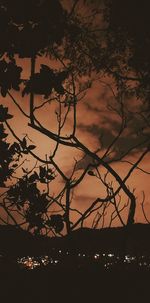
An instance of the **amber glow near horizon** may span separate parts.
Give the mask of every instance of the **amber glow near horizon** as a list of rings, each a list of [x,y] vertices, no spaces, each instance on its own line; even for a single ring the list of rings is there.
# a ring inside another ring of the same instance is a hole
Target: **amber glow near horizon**
[[[101,150],[97,153],[102,156],[106,148],[117,134],[120,123],[120,117],[114,112],[108,109],[109,102],[116,103],[108,86],[110,79],[104,79],[104,82],[94,81],[91,88],[88,89],[85,96],[77,105],[77,136],[91,151]],[[19,138],[23,138],[26,133],[28,136],[37,147],[35,153],[44,159],[46,154],[51,155],[56,143],[28,127],[28,121],[22,115],[13,103],[11,99],[8,97],[3,99],[3,104],[9,108],[9,112],[15,116],[10,122],[10,124]],[[105,197],[106,193],[101,183],[94,177],[87,175],[86,177],[76,189],[74,195],[72,202],[72,207],[77,209],[83,211],[98,197]],[[137,207],[135,219],[136,222],[145,222],[141,207],[142,197],[142,191],[145,191],[145,209],[148,214],[150,206],[149,197],[149,187],[150,175],[145,173],[136,168],[127,182],[131,191],[135,189],[135,195],[137,198]],[[82,159],[82,153],[78,150],[60,145],[55,158],[56,162],[68,177],[71,173],[76,160],[83,159],[77,163],[76,176],[79,176],[88,163],[88,157]],[[55,111],[57,110],[57,105],[51,102],[50,104],[46,104],[44,107],[37,111],[37,116],[44,126],[52,131],[57,132],[57,124]],[[135,121],[130,121],[129,127],[125,130],[121,139],[118,144],[118,148],[123,149],[130,147],[132,140],[138,140],[133,133],[132,128],[136,127],[137,121],[135,117]],[[132,165],[126,162],[116,162],[111,165],[123,179]],[[29,110],[29,97],[20,98],[20,94],[12,91],[12,94],[27,114]],[[22,60],[18,59],[18,64],[22,63],[23,69],[23,77],[29,77],[29,60]],[[149,171],[149,163],[150,157],[148,154],[138,166],[145,171]],[[58,192],[63,184],[62,180],[59,176],[57,182],[51,186],[52,193]],[[68,134],[72,127],[72,115],[70,112],[63,135]],[[125,160],[134,163],[140,155],[140,151],[136,151],[133,155],[125,158]],[[50,66],[53,64],[48,59],[40,58],[40,61],[37,60],[37,71],[41,62]],[[45,100],[40,97],[35,95],[35,103],[37,107],[40,104]],[[85,226],[92,226],[93,216],[89,216],[85,222]],[[25,164],[25,167],[32,168],[36,160],[31,160]],[[127,101],[126,105],[129,109],[130,103],[133,111],[138,105]],[[110,207],[105,220],[105,226],[109,224],[110,217],[109,215]],[[127,208],[121,213],[125,222],[126,220]],[[128,201],[122,193],[122,205]],[[120,225],[119,219],[114,220],[113,225]],[[71,219],[73,220],[79,217],[74,212]],[[114,180],[110,176],[110,182],[113,181],[114,186],[117,186]],[[100,172],[105,173],[105,170],[100,168]],[[103,142],[100,140],[103,133]]]

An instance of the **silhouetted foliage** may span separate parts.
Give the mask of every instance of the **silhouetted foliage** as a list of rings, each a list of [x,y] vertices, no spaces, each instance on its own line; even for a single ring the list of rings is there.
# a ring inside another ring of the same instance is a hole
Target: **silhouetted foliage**
[[[0,32],[1,45],[0,50],[1,55],[0,68],[0,87],[2,97],[6,97],[7,93],[12,89],[19,91],[22,82],[25,86],[22,92],[22,96],[33,93],[43,95],[48,98],[54,89],[57,94],[64,95],[64,88],[62,83],[68,76],[68,71],[54,72],[48,65],[41,64],[41,68],[39,73],[33,72],[29,80],[21,80],[22,67],[16,65],[14,56],[17,55],[22,58],[34,58],[45,53],[47,47],[56,44],[60,44],[64,36],[67,25],[66,13],[58,0],[38,1],[16,1],[13,3],[4,0],[0,2],[0,23],[1,27]],[[63,217],[60,215],[55,215],[49,216],[48,211],[48,207],[51,200],[48,196],[47,192],[43,193],[39,190],[37,184],[39,183],[47,185],[56,178],[52,169],[46,166],[39,166],[38,170],[29,172],[22,167],[23,176],[19,178],[15,183],[12,178],[14,172],[20,167],[20,159],[34,150],[36,146],[33,144],[28,144],[26,137],[19,141],[19,143],[15,142],[11,145],[5,141],[7,134],[5,134],[3,124],[1,124],[1,134],[0,151],[1,155],[0,172],[0,186],[5,187],[7,182],[8,191],[5,198],[9,204],[8,213],[13,211],[22,214],[28,225],[28,230],[33,229],[35,233],[39,233],[43,227],[53,229],[58,233],[64,228]],[[8,109],[2,105],[0,107],[0,122],[3,123],[14,116],[8,114]],[[13,181],[13,184],[7,181]]]
[[[17,66],[15,63],[15,61],[12,61],[8,63],[4,60],[4,59],[0,61],[0,81],[1,93],[3,97],[5,97],[7,93],[7,91],[11,89],[11,88],[15,90],[19,91],[19,86],[21,82],[20,76],[21,74],[22,68]]]
[[[46,225],[50,226],[48,227],[53,227],[55,229],[56,233],[59,233],[63,230],[64,226],[64,222],[63,222],[64,220],[62,215],[56,214],[58,215],[51,215],[48,221],[46,221]]]
[[[50,182],[55,178],[52,170],[48,170],[44,167],[40,166],[39,171],[35,171],[29,174],[23,169],[25,173],[23,177],[19,179],[19,181],[12,186],[10,188],[7,192],[7,199],[11,201],[14,206],[16,206],[18,210],[24,212],[24,217],[29,224],[28,228],[29,230],[33,228],[35,229],[34,232],[39,233],[41,229],[45,227],[46,225],[51,226],[47,224],[47,218],[49,217],[48,213],[48,206],[50,202],[47,192],[45,193],[40,191],[37,186],[38,182],[44,183],[46,184]],[[55,226],[51,225],[53,227]]]
[[[13,2],[5,0],[0,0],[0,15],[1,19],[0,23],[1,27],[0,34],[1,45],[0,50],[1,55],[6,52],[10,57],[17,53],[21,58],[27,57],[31,57],[36,54],[42,52],[47,45],[55,42],[60,43],[64,35],[65,25],[65,19],[66,21],[65,13],[59,1],[58,0],[46,1],[35,1],[37,0],[30,1],[26,0],[20,1],[16,0]]]
[[[39,166],[38,170],[29,173],[22,167],[23,175],[16,183],[12,185],[7,181],[11,180],[14,173],[19,167],[19,161],[20,157],[23,157],[23,154],[27,154],[35,148],[35,145],[28,145],[25,136],[20,143],[14,142],[12,145],[6,142],[7,135],[4,128],[3,123],[12,118],[13,116],[8,113],[8,109],[2,105],[0,105],[0,122],[4,122],[0,124],[0,186],[1,187],[7,187],[6,198],[12,208],[8,208],[10,212],[17,207],[17,211],[21,211],[27,224],[29,230],[33,228],[35,233],[39,233],[42,228],[46,226],[54,228],[56,232],[60,232],[63,228],[63,224],[59,215],[55,217],[52,216],[52,220],[47,213],[50,200],[47,193],[43,193],[38,189],[37,184],[38,182],[47,184],[56,178],[52,169],[44,166]]]
[[[7,139],[8,134],[5,133],[5,131],[3,123],[4,122],[7,120],[12,118],[12,114],[11,116],[8,112],[8,108],[7,108],[2,105],[0,105],[0,150],[0,156],[1,154],[0,161],[0,187],[4,187],[6,186],[5,182],[10,178],[18,165],[17,163],[18,161],[18,149],[20,148],[18,143],[16,143],[10,144],[6,142],[6,137]],[[16,147],[17,144],[17,149]]]
[[[55,74],[52,69],[51,69],[47,66],[42,64],[41,66],[40,73],[34,73],[34,74],[26,84],[26,85],[22,93],[22,97],[23,96],[32,92],[36,94],[43,95],[45,95],[45,99],[47,99],[51,94],[53,89],[59,94],[61,95],[65,93],[63,86],[62,87],[62,82],[65,80],[68,75],[68,72],[65,71]]]
[[[90,19],[74,11],[78,1],[74,3],[73,11],[69,14],[58,0],[49,0],[41,1],[31,0],[16,1],[0,0],[0,53],[1,57],[0,64],[0,90],[2,98],[9,96],[21,112],[28,120],[28,126],[57,143],[54,150],[47,155],[45,159],[41,159],[35,152],[36,145],[30,144],[27,134],[21,140],[7,121],[13,117],[4,106],[0,104],[0,152],[2,156],[0,160],[0,187],[7,186],[8,190],[1,205],[17,226],[16,220],[12,213],[22,216],[27,229],[38,235],[44,230],[46,235],[51,231],[55,234],[59,234],[64,230],[65,224],[68,234],[81,223],[98,208],[105,204],[106,208],[111,204],[115,209],[115,217],[112,213],[110,226],[116,216],[120,219],[121,224],[125,225],[119,213],[125,208],[119,210],[120,200],[116,202],[116,197],[122,189],[130,203],[127,225],[133,225],[136,205],[136,199],[133,191],[125,184],[132,171],[132,168],[123,180],[118,173],[109,163],[109,155],[114,152],[116,142],[127,126],[128,119],[121,96],[127,95],[139,97],[148,100],[150,91],[149,82],[150,77],[149,72],[149,34],[147,7],[147,1],[144,8],[140,5],[132,18],[135,2],[126,1],[123,5],[118,0],[96,1],[84,1],[85,5],[91,4],[92,12]],[[92,78],[96,73],[98,81],[104,75],[113,78],[116,92],[113,96],[117,104],[115,110],[121,120],[121,129],[119,133],[106,149],[103,155],[90,151],[77,137],[76,132],[77,126],[76,107],[78,102],[84,97],[84,93],[92,86]],[[87,175],[97,178],[104,186],[106,194],[105,198],[98,197],[83,213],[71,207],[71,195],[75,187],[79,185]],[[55,156],[60,145],[80,150],[82,154],[90,159],[79,178],[73,176],[76,171],[77,160],[70,177],[55,163]],[[43,126],[36,116],[36,110],[49,103],[49,96],[58,108],[55,112],[58,129],[56,133]],[[17,63],[17,57],[30,59],[31,67],[31,73],[28,79],[21,79],[22,68]],[[45,55],[58,61],[61,66],[55,69],[45,64],[40,64],[40,71],[35,70],[38,57]],[[49,193],[49,183],[55,179],[57,174],[62,178],[64,189],[56,196]],[[29,95],[28,114],[24,112],[22,105],[10,94],[10,90],[14,90],[20,93],[24,99]],[[25,160],[24,156],[31,156],[39,162],[35,167],[29,171],[19,162]],[[73,113],[70,120],[72,131],[68,134],[61,133],[70,112]],[[7,143],[3,123],[15,138],[15,142],[11,145]],[[70,222],[70,211],[76,211],[79,218],[74,224]],[[45,100],[40,106],[35,106],[35,99],[36,95],[44,96]],[[118,185],[118,189],[113,190],[113,186],[106,178],[109,173]],[[61,214],[54,214],[48,210],[55,202]],[[97,26],[95,15],[100,10],[103,17],[101,22]],[[98,169],[101,164],[108,173],[102,177]],[[17,169],[22,169],[19,177],[14,178],[14,174]],[[104,211],[98,215],[97,223],[105,214],[105,206]],[[147,147],[141,158],[149,151]],[[139,162],[133,164],[133,171]],[[41,189],[42,185],[46,185],[46,190]],[[125,152],[119,159],[119,160],[126,156]],[[139,17],[143,25],[139,26]],[[84,86],[83,79],[88,78]]]
[[[106,37],[109,59],[107,65],[108,71],[115,77],[117,81],[124,81],[126,84],[128,80],[132,80],[132,85],[128,83],[126,86],[126,88],[130,94],[135,94],[137,97],[149,100],[149,95],[150,87],[149,87],[150,71],[150,23],[148,11],[149,11],[149,1],[126,1],[123,3],[117,0],[106,0],[106,5],[105,16],[108,23]]]

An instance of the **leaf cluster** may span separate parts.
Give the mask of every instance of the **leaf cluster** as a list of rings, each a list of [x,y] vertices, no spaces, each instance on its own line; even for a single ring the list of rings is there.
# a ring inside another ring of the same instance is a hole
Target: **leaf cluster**
[[[5,187],[5,183],[12,175],[16,169],[16,167],[19,165],[15,162],[19,159],[15,157],[18,155],[18,149],[20,149],[20,147],[18,143],[16,143],[10,144],[6,142],[6,139],[8,135],[5,132],[4,126],[3,124],[7,119],[11,119],[13,116],[8,113],[8,108],[3,106],[4,105],[0,105],[0,187]],[[17,144],[17,149],[16,147]]]
[[[64,89],[62,85],[62,82],[67,78],[68,74],[68,72],[67,71],[63,71],[58,73],[54,73],[54,72],[51,68],[46,65],[42,64],[39,73],[35,73],[30,79],[30,80],[26,82],[26,85],[22,93],[22,97],[23,96],[32,92],[36,94],[45,95],[45,98],[48,98],[52,91],[53,88],[58,94],[64,94]]]
[[[7,93],[7,91],[11,89],[11,88],[15,90],[19,91],[19,86],[21,82],[22,82],[20,78],[22,70],[22,68],[16,65],[14,61],[12,61],[8,63],[3,59],[4,60],[0,60],[0,81],[1,93],[3,97],[5,97]]]
[[[62,215],[58,214],[56,215],[51,215],[49,219],[49,220],[46,221],[46,225],[48,225],[50,227],[54,228],[55,232],[58,233],[59,233],[63,230],[64,226],[64,219]]]
[[[64,35],[66,20],[66,14],[58,0],[45,0],[47,1],[25,0],[20,1],[18,0],[11,1],[5,0],[0,0],[0,41],[1,39],[0,53],[2,54],[6,53],[11,56],[17,53],[21,58],[27,57],[31,57],[45,49],[49,45],[55,43],[60,43]]]

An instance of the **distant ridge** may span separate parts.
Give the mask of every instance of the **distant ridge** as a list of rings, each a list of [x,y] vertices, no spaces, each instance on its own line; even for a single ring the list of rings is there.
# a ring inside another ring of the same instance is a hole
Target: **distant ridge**
[[[87,228],[79,229],[73,232],[70,236],[66,236],[66,240],[70,246],[74,248],[79,247],[82,249],[93,250],[97,249],[103,251],[120,252],[126,251],[130,253],[135,253],[150,252],[150,224],[142,224],[138,223],[133,225],[129,227],[122,227],[106,228],[98,230],[89,229]]]
[[[73,231],[70,235],[67,235],[63,237],[53,237],[51,238],[42,236],[38,237],[32,236],[29,232],[18,229],[13,226],[4,226],[0,225],[0,253],[3,253],[11,255],[23,255],[32,254],[37,255],[47,253],[49,253],[52,248],[56,248],[69,249],[74,251],[85,250],[90,252],[95,251],[122,253],[126,252],[131,253],[150,253],[150,224],[142,224],[138,223],[133,225],[129,227],[120,227],[99,229],[94,229],[84,228]]]

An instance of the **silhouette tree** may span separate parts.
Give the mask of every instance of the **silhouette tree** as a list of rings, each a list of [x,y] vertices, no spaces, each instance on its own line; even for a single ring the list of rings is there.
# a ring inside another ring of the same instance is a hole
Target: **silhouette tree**
[[[35,152],[37,146],[28,144],[27,136],[21,138],[8,121],[11,116],[5,107],[1,107],[1,122],[5,124],[16,141],[12,146],[13,152],[18,154],[19,160],[16,164],[23,169],[23,175],[16,180],[9,188],[2,203],[10,214],[15,213],[15,223],[19,215],[24,221],[19,224],[24,224],[30,230],[39,233],[51,231],[56,234],[60,234],[65,228],[68,233],[79,226],[83,226],[85,220],[96,212],[96,220],[93,224],[97,228],[101,218],[104,219],[106,209],[110,208],[111,222],[117,217],[123,225],[133,225],[136,206],[136,199],[133,191],[126,184],[130,176],[142,160],[149,151],[149,138],[147,134],[149,126],[146,110],[148,104],[143,102],[137,113],[128,111],[124,100],[134,95],[140,97],[142,91],[144,100],[147,100],[148,84],[148,70],[147,66],[148,56],[140,66],[135,52],[137,41],[132,39],[137,35],[133,30],[132,34],[126,26],[126,18],[116,18],[116,7],[123,12],[118,1],[111,1],[100,7],[98,2],[85,1],[84,16],[79,6],[79,1],[75,1],[71,8],[63,6],[60,2],[55,0],[35,1],[21,1],[15,0],[13,4],[6,1],[0,1],[1,29],[0,36],[2,42],[0,48],[1,57],[0,66],[0,79],[1,95],[11,99],[20,112],[27,120],[27,126],[48,138],[50,146],[50,151],[44,158]],[[112,93],[113,101],[106,110],[115,113],[119,122],[119,130],[111,140],[105,145],[101,136],[100,147],[94,152],[78,138],[78,123],[77,119],[78,105],[97,80],[101,90],[103,85]],[[87,176],[99,181],[105,191],[105,197],[97,197],[83,212],[79,209],[72,207],[73,196],[75,191]],[[135,140],[133,144],[123,150],[118,149],[118,145],[133,117],[138,114],[142,120],[134,135],[138,137],[138,132],[142,133],[141,140]],[[135,163],[130,162],[131,167],[123,179],[111,163],[121,161],[127,161],[126,156],[132,154],[139,146],[142,150]],[[80,159],[74,161],[68,174],[58,163],[57,156],[63,145],[70,158],[70,150],[80,155]],[[21,78],[22,67],[18,65],[18,57],[30,59],[30,77],[26,79]],[[48,128],[42,120],[42,110],[47,109],[49,104],[54,104],[54,112],[49,107],[48,113],[55,121],[57,128],[55,132],[51,123]],[[39,162],[29,171],[23,168],[19,161],[25,155],[29,155]],[[50,189],[49,183],[54,181],[60,183],[60,178],[62,186],[60,192],[53,194]],[[2,174],[1,187],[14,171],[4,172],[4,165],[1,164]],[[121,217],[121,213],[129,204],[129,210],[126,224]],[[17,97],[13,96],[13,90],[17,90],[23,101],[17,101]],[[27,102],[29,95],[29,100],[27,113],[24,109],[23,103]],[[46,56],[51,56],[42,64],[38,62]],[[12,156],[6,157],[8,167],[12,160]],[[56,69],[52,68],[52,61],[57,62]],[[125,12],[126,17],[129,5],[127,0]],[[121,196],[127,197],[126,204],[122,201]],[[72,217],[75,212],[77,219],[72,222]],[[99,22],[99,15],[103,15],[103,21]],[[41,190],[42,184],[46,187],[46,191]],[[132,26],[131,19],[127,26]],[[9,145],[3,148],[9,150]],[[39,71],[36,64],[40,64]],[[86,10],[89,17],[85,16]],[[51,147],[51,142],[56,144]],[[103,168],[104,173],[98,168]],[[113,84],[109,83],[113,78]],[[2,137],[4,136],[2,125]],[[86,165],[80,165],[85,161]],[[144,41],[148,39],[141,37]],[[108,82],[105,77],[109,77]],[[71,125],[67,121],[71,121]]]
[[[8,119],[12,118],[12,117],[9,113],[8,115],[8,110],[5,106],[4,108],[1,104],[0,109],[0,141],[0,151],[1,155],[0,166],[0,174],[1,178],[0,183],[1,187],[5,186],[5,182],[12,174],[16,165],[11,163],[13,162],[13,157],[15,154],[16,153],[15,146],[14,144],[10,146],[10,144],[6,143],[5,139],[7,136],[7,134],[5,132],[4,127],[2,122],[4,122]],[[11,167],[10,164],[11,164],[13,165]]]

